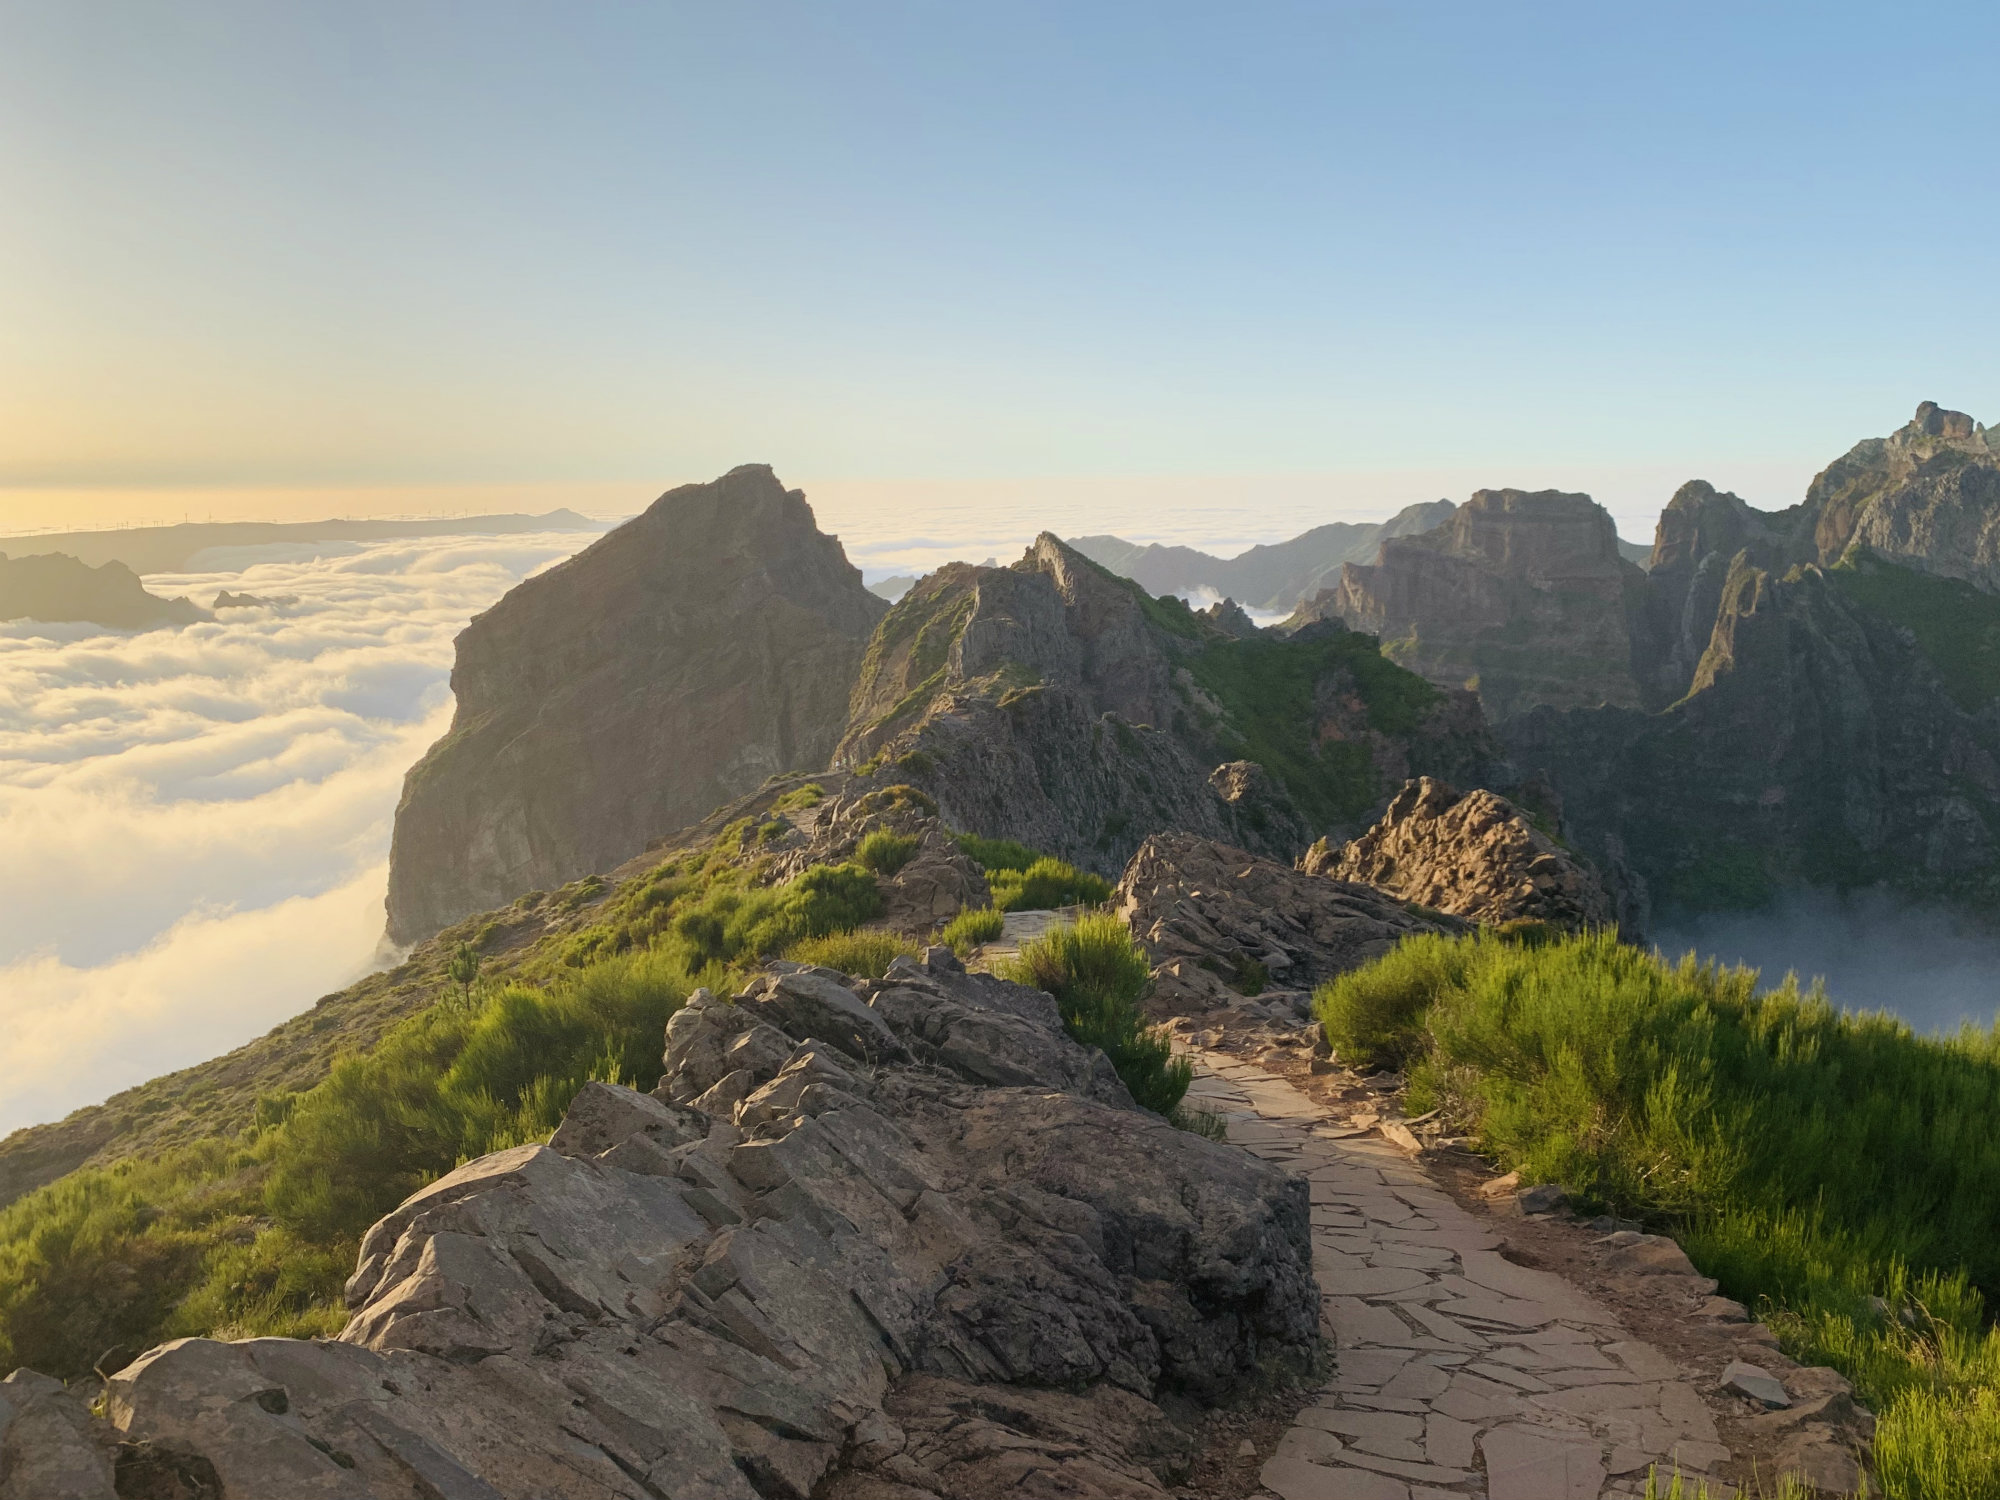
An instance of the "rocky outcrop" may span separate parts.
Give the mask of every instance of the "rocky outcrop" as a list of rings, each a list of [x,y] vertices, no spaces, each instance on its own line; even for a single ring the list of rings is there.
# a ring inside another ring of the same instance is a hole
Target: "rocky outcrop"
[[[13,557],[0,552],[0,620],[28,619],[48,623],[85,622],[117,629],[143,630],[189,624],[213,618],[185,597],[163,598],[146,591],[137,574],[121,562],[109,561],[95,568],[70,555],[58,553]]]
[[[1378,887],[1401,899],[1487,926],[1530,920],[1569,932],[1616,926],[1615,904],[1598,872],[1534,824],[1508,800],[1484,789],[1462,794],[1444,782],[1425,777],[1408,783],[1390,804],[1381,822],[1341,848],[1317,845],[1300,864],[1308,872]]]
[[[869,647],[837,765],[921,787],[951,827],[1020,841],[1110,876],[1150,833],[1176,828],[1291,860],[1319,833],[1357,826],[1414,768],[1477,779],[1492,749],[1470,697],[1439,693],[1382,661],[1372,640],[1327,624],[1296,640],[1227,628],[1224,614],[1198,615],[1175,599],[1153,599],[1046,533],[1012,568],[949,566],[924,579],[888,614]]]
[[[1445,914],[1417,912],[1397,897],[1376,887],[1308,872],[1214,841],[1180,833],[1150,837],[1127,866],[1112,901],[1154,966],[1153,1010],[1162,1015],[1183,1015],[1234,1004],[1246,994],[1289,1010],[1314,985],[1383,956],[1403,937],[1418,932],[1469,932],[1469,925]]]
[[[1643,600],[1644,574],[1621,556],[1612,518],[1586,495],[1549,491],[1481,490],[1434,531],[1384,542],[1375,565],[1346,564],[1331,610],[1351,627],[1380,636],[1385,654],[1440,685],[1476,688],[1489,718],[1499,720],[1536,706],[1637,706],[1641,698],[1633,670],[1632,624]]]
[[[517,586],[459,635],[452,684],[458,702],[451,729],[411,771],[397,812],[388,895],[389,933],[396,942],[412,942],[467,914],[503,905],[519,894],[610,868],[778,772],[822,767],[838,739],[866,639],[888,606],[867,591],[835,539],[818,531],[802,493],[785,490],[767,466],[744,466],[709,484],[680,487],[573,558]]]
[[[1707,647],[1732,561],[1741,553],[1757,566],[1782,572],[1792,556],[1791,536],[1784,518],[1754,510],[1738,497],[1697,479],[1678,489],[1661,515],[1647,578],[1643,612],[1635,627],[1634,653],[1646,707],[1663,708],[1686,693]]]
[[[1427,532],[1446,521],[1455,509],[1447,500],[1410,505],[1383,523],[1334,523],[1317,527],[1285,542],[1255,546],[1228,560],[1185,547],[1131,543],[1114,536],[1088,536],[1071,540],[1076,550],[1155,595],[1205,591],[1237,599],[1260,611],[1287,612],[1315,593],[1336,583],[1343,563],[1373,560],[1385,539]]]
[[[1190,1442],[1160,1402],[1208,1404],[1315,1359],[1319,1300],[1311,1275],[1305,1183],[1235,1147],[1203,1140],[1133,1106],[1103,1056],[1067,1040],[1048,995],[962,971],[943,949],[871,983],[794,967],[762,977],[731,1004],[697,993],[668,1030],[668,1072],[655,1096],[589,1085],[549,1146],[530,1144],[472,1161],[418,1193],[368,1233],[347,1293],[352,1319],[335,1342],[180,1340],[149,1352],[110,1379],[101,1422],[64,1407],[29,1451],[78,1464],[77,1431],[136,1478],[184,1476],[179,1494],[555,1500],[1032,1494],[1159,1495]],[[21,1405],[0,1385],[0,1415]]]

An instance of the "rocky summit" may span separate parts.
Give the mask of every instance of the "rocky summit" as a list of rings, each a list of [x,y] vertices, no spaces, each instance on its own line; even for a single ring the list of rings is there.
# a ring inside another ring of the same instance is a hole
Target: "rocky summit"
[[[1424,906],[1489,926],[1528,921],[1570,932],[1616,925],[1615,904],[1599,873],[1529,819],[1510,801],[1486,789],[1463,794],[1442,781],[1422,777],[1407,784],[1390,803],[1381,822],[1339,849],[1319,844],[1300,862],[1303,870],[1370,885]]]
[[[180,1339],[147,1353],[111,1378],[99,1416],[54,1382],[17,1374],[0,1393],[0,1494],[99,1500],[141,1495],[490,1500],[758,1500],[815,1495],[965,1500],[999,1494],[1161,1496],[1193,1445],[1171,1414],[1320,1358],[1305,1182],[1237,1147],[1204,1140],[1134,1106],[1102,1054],[1069,1041],[1048,995],[962,970],[945,949],[873,981],[782,965],[728,1003],[699,992],[672,1020],[656,1094],[588,1084],[552,1139],[473,1160],[415,1195],[367,1233],[347,1295],[352,1319],[336,1341]]]
[[[467,915],[617,864],[781,771],[822,767],[840,736],[862,650],[887,605],[867,590],[835,539],[820,532],[801,492],[785,490],[768,467],[748,464],[708,484],[678,487],[576,556],[516,587],[459,635],[452,681],[458,704],[450,730],[409,773],[395,819],[388,900],[389,936],[411,943]]]
[[[1441,692],[1383,659],[1373,640],[1326,621],[1287,640],[1257,629],[1234,607],[1196,614],[1175,598],[1153,598],[1046,533],[1010,568],[949,565],[921,581],[892,610],[870,643],[836,763],[864,775],[888,774],[926,790],[951,827],[1018,841],[1112,876],[1152,832],[1180,830],[1290,860],[1317,836],[1354,830],[1413,771],[1478,777],[1493,753],[1484,722],[1470,694]]]

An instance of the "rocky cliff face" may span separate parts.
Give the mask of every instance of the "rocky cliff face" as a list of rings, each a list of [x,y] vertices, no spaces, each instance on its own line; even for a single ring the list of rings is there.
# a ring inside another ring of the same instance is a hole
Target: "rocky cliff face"
[[[147,591],[136,574],[122,562],[108,561],[95,568],[70,555],[55,553],[10,558],[0,552],[0,620],[27,619],[44,622],[86,622],[119,629],[148,629],[188,624],[213,617],[183,596],[168,600]]]
[[[1405,900],[1487,926],[1531,920],[1570,932],[1617,926],[1615,902],[1598,872],[1533,823],[1511,801],[1483,789],[1466,794],[1430,777],[1409,782],[1392,800],[1381,822],[1343,847],[1316,846],[1300,864],[1306,871],[1375,887]]]
[[[1358,825],[1414,764],[1477,776],[1491,750],[1483,722],[1469,697],[1438,692],[1381,659],[1372,640],[1325,623],[1286,641],[1251,629],[1227,611],[1198,616],[1174,599],[1156,600],[1046,534],[1010,569],[952,565],[922,580],[888,615],[868,649],[836,764],[892,775],[926,790],[950,825],[991,837],[1009,837],[1113,875],[1149,833],[1176,828],[1290,859],[1320,832]]]
[[[1193,1444],[1160,1403],[1205,1403],[1316,1359],[1318,1330],[1304,1182],[1236,1147],[1205,1141],[1133,1106],[1103,1056],[1069,1041],[1047,995],[962,971],[943,949],[874,983],[795,966],[761,977],[731,1005],[700,992],[669,1026],[663,1082],[653,1097],[594,1083],[579,1094],[555,1139],[474,1160],[420,1192],[369,1231],[346,1293],[353,1318],[334,1342],[180,1340],[146,1354],[111,1379],[102,1416],[25,1375],[0,1388],[0,1442],[77,1500],[112,1500],[114,1493],[488,1500],[765,1500],[809,1494],[979,1496],[1003,1493],[1157,1495]],[[752,1090],[719,1102],[717,1084],[747,1070]],[[32,1424],[6,1432],[17,1408]]]
[[[1346,564],[1332,609],[1350,628],[1378,634],[1386,654],[1438,684],[1476,687],[1487,714],[1496,721],[1533,707],[1637,706],[1641,698],[1633,669],[1632,626],[1645,587],[1642,573],[1620,555],[1614,522],[1589,496],[1551,491],[1486,490],[1478,492],[1433,532],[1386,541],[1375,565]]]
[[[1991,884],[2000,847],[2000,726],[1990,708],[1971,714],[1954,701],[1914,634],[1851,601],[1834,575],[1812,566],[1779,575],[1738,554],[1722,584],[1716,619],[1686,696],[1664,712],[1539,710],[1504,727],[1516,764],[1545,768],[1563,795],[1566,817],[1586,848],[1615,838],[1663,902],[1701,907],[1753,905],[1787,883],[1870,884],[1880,880],[1963,895]]]
[[[802,493],[785,490],[767,466],[743,466],[711,483],[678,488],[574,558],[519,585],[460,634],[452,682],[458,703],[451,730],[409,773],[396,817],[388,901],[390,936],[412,942],[469,913],[502,905],[518,894],[609,868],[778,772],[823,766],[840,734],[864,644],[887,606],[866,590],[834,539],[818,531]]]

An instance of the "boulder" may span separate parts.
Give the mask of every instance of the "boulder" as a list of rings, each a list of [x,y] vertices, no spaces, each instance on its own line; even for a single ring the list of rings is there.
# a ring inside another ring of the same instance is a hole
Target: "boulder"
[[[674,1018],[657,1098],[597,1084],[581,1092],[551,1146],[528,1144],[469,1162],[408,1200],[366,1235],[347,1294],[352,1319],[336,1341],[184,1339],[149,1352],[112,1378],[101,1420],[51,1382],[20,1374],[0,1387],[1,1494],[111,1496],[110,1455],[160,1493],[492,1500],[751,1500],[808,1496],[1162,1495],[1194,1446],[1178,1414],[1316,1364],[1318,1329],[1305,1182],[1237,1147],[1206,1140],[1133,1106],[1102,1054],[1069,1041],[1048,995],[965,970],[942,949],[872,982],[784,967],[727,1001],[703,992]],[[790,1048],[770,1078],[721,1109],[685,1107],[766,1066],[771,1032]]]
[[[1402,899],[1486,925],[1532,920],[1566,932],[1615,926],[1617,908],[1597,871],[1533,822],[1508,800],[1486,789],[1464,793],[1428,776],[1405,784],[1375,826],[1338,850],[1317,843],[1300,864],[1309,872],[1376,886]]]

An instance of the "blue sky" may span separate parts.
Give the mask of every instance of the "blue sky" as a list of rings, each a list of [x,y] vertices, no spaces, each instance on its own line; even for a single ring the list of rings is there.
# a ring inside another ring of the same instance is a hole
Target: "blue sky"
[[[1930,398],[1999,421],[2000,8],[1824,5],[1166,4],[211,4],[0,0],[0,484],[43,495],[72,487],[638,484],[649,490],[755,459],[826,482],[1387,473],[1551,482],[1615,468],[1790,482]]]

